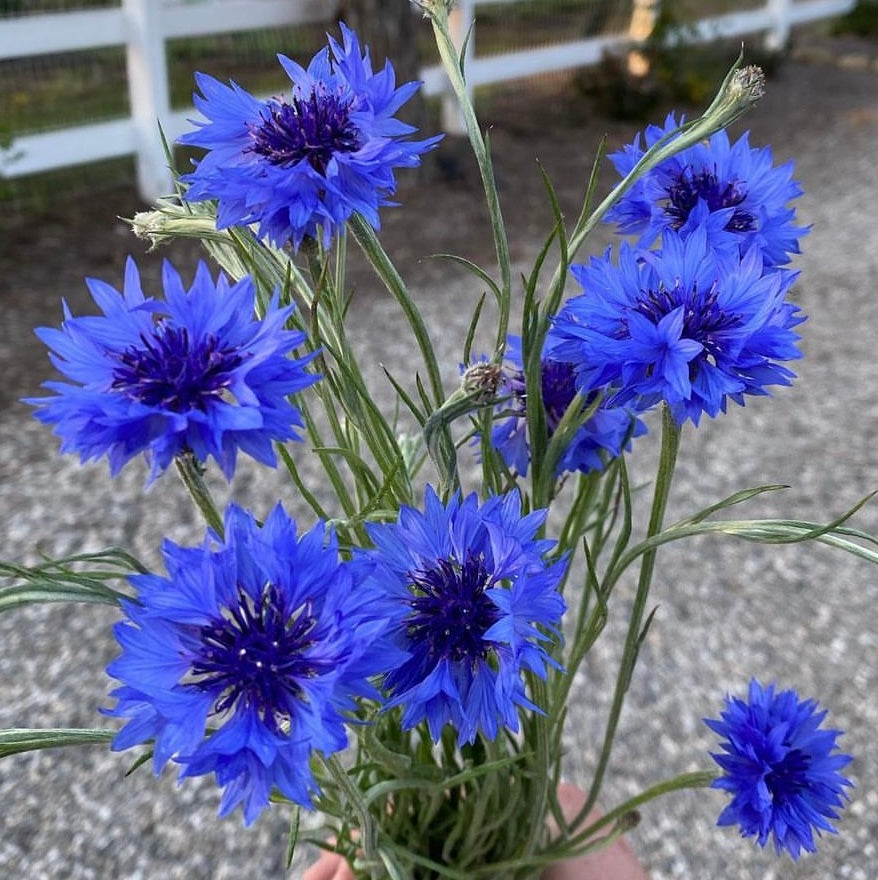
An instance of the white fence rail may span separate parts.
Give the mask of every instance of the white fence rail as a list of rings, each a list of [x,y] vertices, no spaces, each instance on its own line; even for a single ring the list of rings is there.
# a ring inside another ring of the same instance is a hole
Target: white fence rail
[[[170,107],[166,43],[169,39],[331,20],[336,10],[337,0],[149,0],[122,0],[119,8],[38,15],[0,19],[0,60],[125,45],[131,117],[16,137],[7,148],[0,148],[0,176],[9,178],[121,156],[135,154],[139,193],[149,201],[172,190],[158,128],[158,122],[172,141],[188,128],[187,119],[196,115],[194,109],[175,111]],[[475,51],[475,42],[469,46],[467,74],[470,87],[596,64],[606,51],[632,45],[633,32],[575,40],[554,45],[481,57]],[[855,5],[855,0],[768,0],[763,7],[700,20],[693,34],[699,40],[762,33],[769,45],[782,46],[795,25],[844,13]],[[459,0],[454,22],[460,37],[468,31],[478,5],[510,3],[516,0]],[[447,84],[440,68],[434,65],[421,71],[426,94],[444,94]],[[457,121],[453,114],[445,113],[445,126],[452,129]],[[635,6],[655,6],[658,0],[635,0]]]

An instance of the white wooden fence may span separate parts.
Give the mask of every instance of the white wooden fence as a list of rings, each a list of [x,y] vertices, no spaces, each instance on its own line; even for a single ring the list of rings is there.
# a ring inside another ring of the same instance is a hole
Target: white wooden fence
[[[122,0],[118,8],[0,18],[0,60],[125,45],[131,117],[13,138],[9,146],[0,149],[0,176],[9,178],[121,156],[135,154],[139,192],[148,201],[171,191],[171,182],[158,130],[158,122],[172,141],[190,127],[188,120],[196,115],[194,109],[173,111],[170,106],[165,42],[169,39],[331,20],[336,10],[337,0]],[[480,57],[473,42],[469,45],[467,75],[471,89],[482,85],[598,63],[606,51],[632,45],[638,32],[634,20],[628,32],[574,40],[554,45]],[[844,13],[855,5],[856,0],[767,0],[762,7],[701,20],[692,34],[698,40],[762,33],[770,45],[783,46],[791,28],[799,24]],[[459,39],[468,31],[478,5],[511,3],[517,0],[458,0],[454,21]],[[437,65],[422,70],[425,94],[443,94],[446,88],[445,76]],[[446,128],[453,128],[458,120],[453,113],[443,113]],[[635,0],[635,8],[655,7],[658,0]]]

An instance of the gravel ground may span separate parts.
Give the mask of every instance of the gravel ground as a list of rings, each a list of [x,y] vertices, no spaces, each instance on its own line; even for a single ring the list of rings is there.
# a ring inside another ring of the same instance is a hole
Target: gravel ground
[[[856,785],[836,836],[823,837],[819,854],[793,864],[713,826],[725,797],[716,791],[677,795],[647,807],[632,840],[654,878],[770,878],[875,880],[878,869],[878,572],[866,564],[822,547],[764,548],[715,539],[674,546],[661,556],[653,595],[659,609],[635,675],[605,796],[608,804],[673,773],[707,766],[711,739],[700,718],[717,713],[724,693],[741,690],[752,675],[799,689],[830,707],[832,722],[847,731],[842,745],[857,758],[850,769]],[[782,482],[792,488],[750,506],[753,514],[823,519],[837,515],[878,485],[878,377],[875,372],[878,170],[878,75],[869,65],[837,64],[845,49],[788,60],[747,122],[754,144],[772,143],[779,161],[792,158],[807,194],[800,202],[801,219],[814,226],[795,265],[803,272],[795,296],[808,315],[797,384],[685,433],[671,519],[746,486]],[[56,456],[56,441],[16,401],[47,377],[45,354],[29,332],[33,324],[57,321],[59,296],[83,303],[83,273],[119,282],[123,253],[142,250],[111,217],[137,208],[130,192],[86,201],[65,213],[11,225],[0,260],[0,362],[7,380],[0,397],[0,556],[22,560],[121,543],[154,564],[162,535],[184,543],[198,540],[202,528],[170,474],[143,494],[144,470],[132,466],[113,482],[104,468]],[[248,830],[234,819],[217,821],[218,794],[211,781],[195,780],[178,789],[169,772],[157,781],[144,770],[125,780],[130,758],[95,749],[14,757],[0,764],[0,876],[62,880],[281,877],[288,815],[275,809]],[[115,654],[109,610],[70,606],[26,609],[1,617],[0,726],[93,726],[106,699],[105,665]],[[538,121],[524,124],[505,101],[488,106],[516,260],[524,269],[546,220],[532,157],[540,154],[572,212],[601,129],[608,129],[612,146],[630,138],[632,127],[590,118],[587,105],[553,81],[532,101]],[[401,253],[452,380],[474,292],[469,277],[414,257],[443,249],[486,256],[472,174],[465,164],[453,181],[425,180],[401,193],[405,208],[385,213],[389,250]],[[568,776],[585,785],[594,759],[631,591],[619,593],[608,628],[576,685],[570,718]],[[378,363],[407,367],[397,313],[361,266],[352,270],[358,289],[351,327],[362,328],[361,351],[380,400],[388,397]],[[277,477],[243,465],[230,494],[264,513],[277,497]],[[637,479],[649,479],[656,444],[639,443],[632,464]],[[858,517],[862,527],[878,533],[878,509],[873,504]],[[157,260],[143,257],[147,278],[155,278]],[[191,265],[193,251],[176,250],[176,262]]]

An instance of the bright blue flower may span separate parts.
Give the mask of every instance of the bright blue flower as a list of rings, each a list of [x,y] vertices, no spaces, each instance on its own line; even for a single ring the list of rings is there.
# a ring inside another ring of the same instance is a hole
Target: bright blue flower
[[[514,731],[518,729],[518,708],[540,711],[526,696],[523,675],[526,671],[545,678],[547,664],[554,665],[543,644],[558,635],[557,627],[566,606],[557,589],[567,561],[546,559],[555,542],[535,537],[547,513],[541,510],[523,516],[518,492],[492,497],[480,506],[475,493],[462,500],[457,494],[445,505],[428,485],[424,512],[403,505],[396,523],[371,525],[368,532],[376,548],[366,555],[376,565],[372,581],[383,588],[393,602],[407,609],[407,615],[395,628],[396,643],[409,657],[385,677],[389,707],[403,706],[402,726],[409,729],[426,719],[431,737],[438,740],[446,723],[454,726],[460,743],[473,742],[479,732],[493,741],[502,725]]]
[[[556,475],[576,471],[586,472],[603,470],[607,458],[617,458],[633,437],[643,435],[647,429],[630,408],[613,405],[612,399],[602,398],[596,410],[576,432],[572,441],[564,451],[556,467]],[[504,386],[501,393],[512,398],[498,406],[498,412],[507,414],[493,427],[490,443],[497,449],[507,466],[523,476],[527,474],[530,459],[526,413],[526,386],[523,367],[520,337],[510,335],[507,340],[506,358],[512,368],[504,370]],[[554,433],[576,394],[574,365],[568,362],[554,359],[549,352],[541,360],[541,392],[549,438]],[[593,403],[594,393],[591,401],[586,397],[586,407]]]
[[[103,315],[73,317],[65,304],[62,329],[40,328],[36,333],[51,350],[51,361],[71,382],[48,381],[43,385],[57,396],[29,399],[41,421],[55,425],[55,433],[62,437],[61,452],[78,452],[82,461],[107,456],[113,476],[132,458],[144,452],[151,464],[150,481],[179,455],[190,453],[203,462],[214,456],[228,479],[232,478],[239,449],[267,465],[277,464],[272,442],[299,439],[295,429],[303,424],[298,409],[286,398],[312,384],[318,377],[304,370],[311,357],[293,358],[290,353],[305,341],[304,333],[285,329],[294,307],[280,308],[275,296],[261,321],[254,319],[255,288],[249,278],[231,285],[221,274],[215,284],[203,262],[198,266],[192,286],[187,292],[177,272],[166,262],[163,270],[164,302],[144,296],[135,262],[128,258],[122,294],[100,280],[87,279],[88,286]]]
[[[389,62],[381,72],[373,73],[368,51],[362,54],[356,35],[342,23],[343,45],[330,38],[329,45],[317,54],[306,69],[282,54],[277,57],[293,84],[288,94],[260,101],[233,82],[228,86],[205,74],[196,74],[196,82],[203,95],[194,95],[195,105],[208,122],[196,122],[197,130],[180,137],[180,143],[208,150],[193,172],[180,178],[189,186],[183,197],[190,201],[218,199],[218,228],[258,223],[258,233],[280,246],[291,240],[297,249],[305,237],[321,237],[327,247],[333,234],[356,211],[375,228],[379,227],[378,209],[396,189],[394,168],[418,166],[421,154],[436,146],[439,136],[416,142],[408,138],[416,130],[393,116],[421,85],[417,81],[395,88],[395,73]]]
[[[852,761],[851,756],[838,753],[836,740],[842,731],[820,728],[826,714],[813,699],[801,701],[793,689],[776,693],[774,685],[763,687],[754,679],[750,684],[747,701],[729,696],[720,720],[705,719],[705,723],[724,739],[720,746],[724,752],[712,755],[724,772],[712,785],[732,794],[732,800],[719,817],[718,825],[739,825],[743,837],[756,837],[759,846],[765,846],[771,836],[778,854],[784,849],[796,860],[802,851],[816,851],[814,832],[836,832],[830,821],[836,818],[846,799],[844,788],[852,784],[840,771]]]
[[[759,249],[755,246],[741,259],[732,254],[718,254],[710,245],[706,230],[701,226],[684,239],[671,229],[664,233],[661,252],[639,250],[622,243],[617,266],[609,255],[570,268],[585,292],[567,301],[555,319],[549,337],[554,355],[575,365],[578,388],[584,391],[609,388],[620,404],[634,403],[639,409],[663,400],[668,403],[678,424],[690,418],[697,425],[702,412],[711,417],[725,411],[728,399],[743,406],[745,395],[766,395],[769,384],[789,385],[795,374],[781,363],[801,357],[793,328],[804,320],[797,307],[784,298],[798,274],[781,268],[765,273]]]
[[[788,204],[803,193],[794,178],[792,161],[775,167],[770,147],[750,148],[748,132],[731,145],[725,131],[719,131],[706,141],[687,148],[661,163],[638,180],[605,216],[608,221],[617,222],[620,232],[639,234],[639,246],[648,247],[655,243],[667,229],[676,230],[684,237],[701,225],[708,227],[711,246],[744,254],[755,244],[761,249],[766,268],[789,263],[790,255],[800,251],[798,239],[809,230],[794,225],[795,213]],[[674,115],[670,114],[662,127],[651,125],[645,130],[642,148],[639,134],[633,143],[609,157],[622,177],[630,172],[648,148],[678,128]]]
[[[106,714],[127,719],[112,745],[119,750],[152,740],[156,775],[171,758],[182,765],[180,778],[212,773],[224,790],[219,815],[226,815],[242,803],[245,821],[250,824],[267,804],[273,786],[289,799],[309,807],[317,787],[309,766],[313,752],[329,755],[347,747],[346,713],[357,708],[357,697],[380,698],[368,679],[384,671],[396,655],[384,636],[394,613],[380,593],[363,582],[368,569],[357,563],[339,562],[337,539],[320,525],[298,538],[295,524],[278,504],[260,528],[251,514],[231,504],[225,514],[225,540],[210,532],[201,546],[187,549],[166,541],[162,549],[169,577],[150,574],[131,576],[138,598],[122,603],[127,617],[114,628],[122,654],[108,666],[108,673],[123,684],[112,693],[118,704]]]

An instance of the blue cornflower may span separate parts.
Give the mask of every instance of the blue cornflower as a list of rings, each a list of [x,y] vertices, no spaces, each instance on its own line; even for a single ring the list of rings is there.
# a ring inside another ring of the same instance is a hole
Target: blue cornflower
[[[198,128],[180,138],[180,143],[208,150],[193,172],[180,178],[188,187],[183,197],[190,201],[218,199],[217,227],[258,223],[258,234],[281,246],[290,240],[297,249],[304,237],[318,238],[320,229],[325,246],[355,211],[377,229],[379,225],[378,207],[391,204],[386,198],[396,190],[394,168],[418,166],[421,154],[435,147],[441,137],[417,141],[408,138],[416,129],[393,116],[421,85],[415,81],[396,88],[394,71],[389,61],[381,72],[373,73],[368,51],[362,53],[356,35],[341,23],[343,45],[329,37],[329,45],[315,56],[306,69],[282,54],[277,57],[293,84],[288,94],[259,100],[233,82],[228,86],[205,74],[196,74],[196,82],[203,95],[194,95],[195,106],[209,121],[195,123]]]
[[[663,400],[669,405],[677,423],[690,419],[697,425],[702,412],[711,417],[725,411],[728,399],[743,405],[745,395],[766,395],[769,384],[789,385],[795,374],[781,363],[801,357],[793,328],[805,319],[785,297],[798,274],[782,268],[765,273],[760,251],[755,245],[740,260],[736,255],[717,253],[710,245],[706,229],[700,227],[685,239],[671,229],[664,233],[661,252],[639,250],[622,243],[617,266],[606,256],[570,268],[585,292],[567,301],[555,318],[549,336],[555,356],[575,364],[578,388],[583,392],[608,387],[620,404],[633,403],[640,409]]]
[[[586,472],[603,470],[607,458],[617,458],[633,437],[643,435],[647,429],[630,408],[615,406],[611,399],[602,397],[595,410],[577,431],[556,465],[556,475],[576,471]],[[509,366],[504,372],[504,386],[500,393],[512,398],[498,407],[498,412],[507,416],[498,421],[491,433],[491,444],[497,449],[507,466],[523,476],[527,474],[530,459],[526,413],[526,389],[520,337],[511,335],[507,339],[506,356]],[[575,372],[573,363],[555,359],[548,353],[541,359],[541,392],[549,438],[553,435],[566,411],[576,395]],[[594,402],[595,392],[585,402],[586,408]]]
[[[304,370],[311,357],[293,358],[290,353],[305,341],[305,334],[285,328],[294,307],[281,308],[274,297],[260,322],[254,318],[255,289],[251,278],[232,284],[221,274],[215,284],[203,262],[198,267],[188,292],[177,273],[167,261],[163,268],[164,303],[144,296],[135,262],[128,258],[122,294],[100,280],[88,279],[86,283],[103,315],[73,317],[65,302],[62,328],[39,328],[36,333],[51,350],[51,361],[71,382],[50,381],[43,384],[57,395],[26,400],[37,407],[36,418],[56,426],[63,452],[78,452],[82,461],[107,456],[112,476],[137,454],[145,453],[151,464],[150,481],[181,454],[190,453],[202,462],[214,456],[228,479],[232,478],[239,449],[267,465],[277,464],[272,442],[299,439],[295,429],[303,424],[298,409],[286,398],[312,384],[319,377]]]
[[[774,684],[763,688],[755,679],[750,682],[747,701],[729,696],[720,720],[704,719],[707,725],[725,739],[721,743],[722,753],[712,755],[725,773],[711,784],[734,795],[718,819],[718,825],[739,825],[743,837],[756,837],[758,845],[765,846],[772,835],[777,853],[785,850],[796,860],[802,851],[816,851],[814,832],[836,832],[829,820],[835,819],[846,798],[844,789],[852,784],[840,771],[853,760],[849,755],[838,753],[836,740],[842,731],[820,727],[826,714],[814,700],[801,700],[793,689],[776,693]]]
[[[709,228],[711,246],[744,254],[755,244],[761,249],[766,268],[789,263],[790,254],[799,253],[798,239],[809,231],[794,224],[795,213],[788,204],[803,193],[793,177],[793,162],[774,167],[771,147],[750,148],[748,132],[731,145],[726,131],[718,131],[708,140],[688,148],[661,163],[638,180],[605,216],[608,221],[617,222],[620,232],[639,234],[639,246],[648,247],[655,243],[667,229],[677,230],[684,237],[702,224]],[[669,114],[663,127],[649,125],[644,134],[645,147],[641,147],[639,134],[632,144],[611,155],[610,159],[622,176],[626,175],[643,156],[647,148],[677,129],[678,125],[673,114]]]
[[[368,532],[376,548],[366,554],[375,567],[373,579],[407,614],[394,628],[396,643],[409,657],[386,675],[387,707],[403,706],[402,727],[411,728],[425,719],[431,736],[437,742],[446,723],[456,729],[459,743],[473,742],[479,732],[493,741],[502,725],[514,731],[518,729],[518,707],[540,711],[526,696],[522,673],[529,672],[545,678],[547,664],[556,666],[543,644],[558,635],[557,626],[566,606],[557,589],[567,561],[546,559],[555,542],[535,537],[547,514],[542,509],[523,516],[518,492],[493,497],[480,505],[476,495],[455,496],[445,505],[428,485],[423,512],[403,505],[396,523],[372,524]]]
[[[122,654],[108,666],[108,673],[123,684],[112,693],[118,704],[106,714],[127,719],[112,745],[117,751],[153,740],[153,767],[157,775],[171,758],[181,765],[180,778],[212,773],[224,791],[219,815],[227,815],[241,802],[246,823],[250,824],[267,804],[273,786],[289,799],[309,807],[317,787],[309,766],[313,752],[329,755],[346,747],[345,713],[356,708],[356,698],[381,696],[368,681],[394,660],[394,648],[384,637],[394,612],[379,591],[365,584],[363,565],[339,561],[337,539],[320,524],[298,538],[295,524],[278,504],[260,528],[252,514],[231,504],[225,513],[225,540],[210,532],[201,546],[188,549],[166,541],[162,549],[168,576],[149,574],[131,576],[138,598],[122,603],[127,617],[114,628]]]

